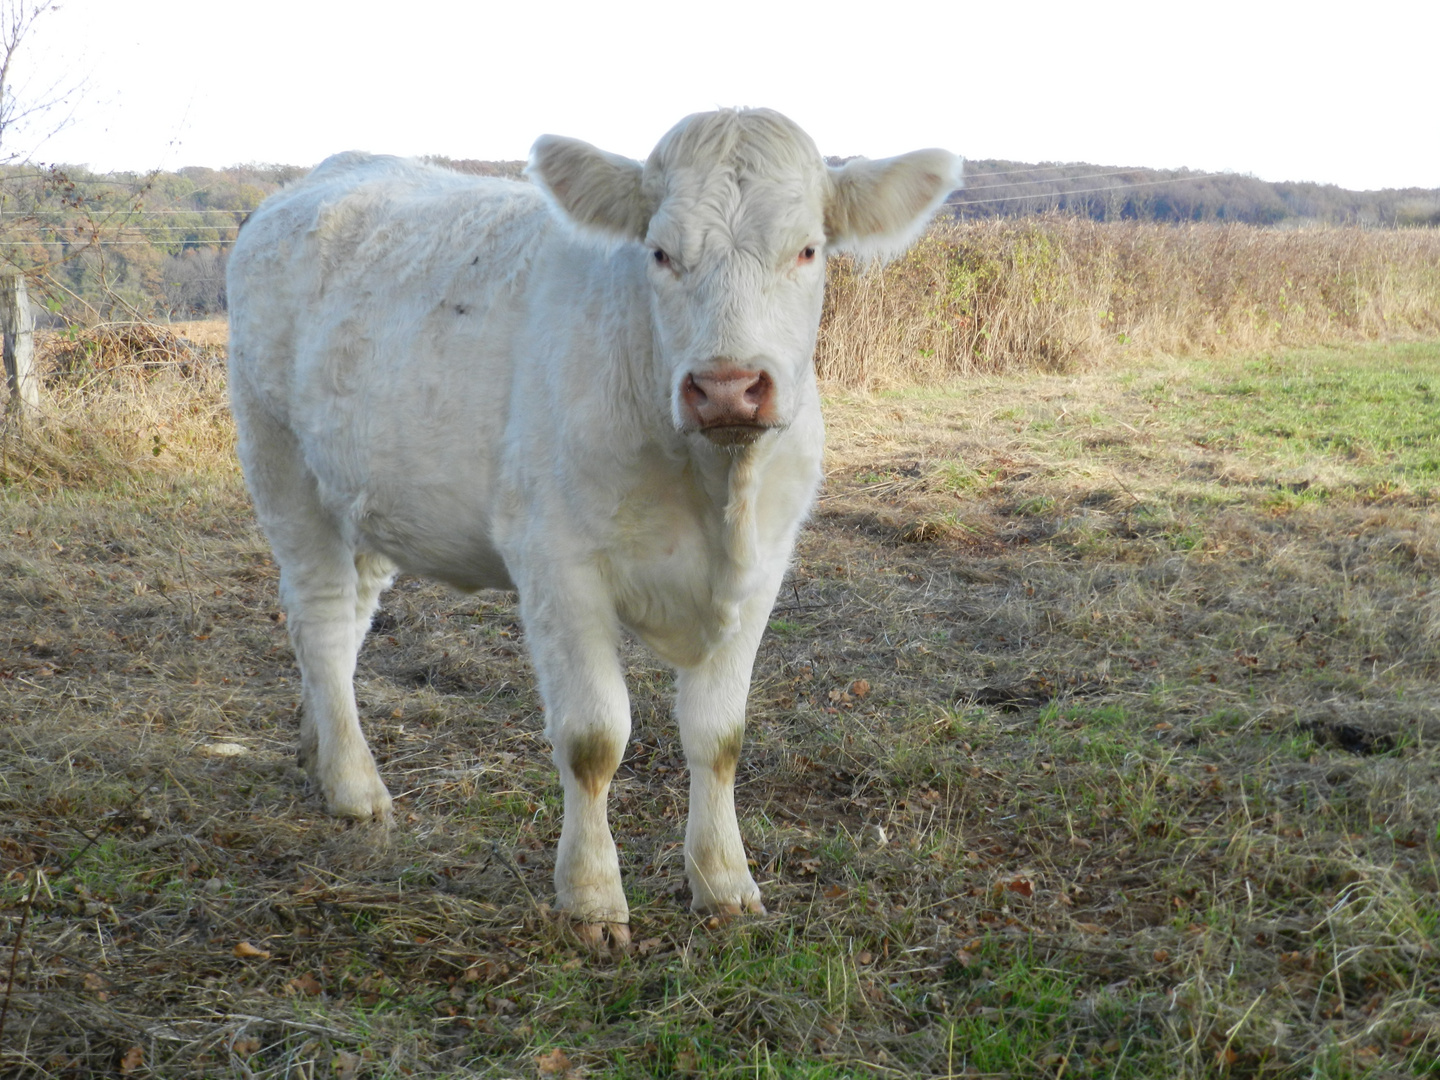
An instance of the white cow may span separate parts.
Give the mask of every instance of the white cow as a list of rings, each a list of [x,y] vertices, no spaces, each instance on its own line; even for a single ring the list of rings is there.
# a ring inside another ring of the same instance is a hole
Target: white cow
[[[628,741],[630,708],[616,647],[625,626],[678,671],[676,715],[691,777],[685,860],[697,912],[764,911],[742,844],[732,796],[753,657],[821,474],[823,429],[812,363],[828,253],[850,250],[867,257],[902,251],[960,179],[958,159],[938,149],[828,169],[811,141],[792,121],[765,109],[691,115],[670,131],[643,165],[574,140],[544,135],[533,148],[528,183],[474,177],[395,158],[341,153],[265,203],[244,226],[229,264],[231,394],[245,475],[281,571],[280,589],[304,686],[299,757],[335,814],[388,820],[392,802],[359,726],[352,685],[356,657],[381,592],[401,569],[470,589],[516,588],[565,797],[555,872],[557,903],[594,947],[622,948],[628,940],[628,908],[605,810],[610,782]]]

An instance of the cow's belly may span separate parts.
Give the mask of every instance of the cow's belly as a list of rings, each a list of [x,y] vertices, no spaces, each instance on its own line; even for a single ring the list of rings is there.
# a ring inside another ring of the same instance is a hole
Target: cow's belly
[[[347,411],[343,400],[327,413],[327,429],[307,432],[306,464],[318,483],[321,498],[354,548],[381,554],[403,572],[439,580],[464,591],[515,587],[493,537],[492,482],[489,455],[482,451],[456,455],[452,440],[435,438],[433,429],[418,425],[409,440],[398,437],[393,418],[376,409]]]
[[[504,389],[504,372],[488,370],[470,383],[453,376],[449,345],[418,356],[405,356],[397,344],[391,352],[399,359],[389,368],[375,367],[341,394],[327,384],[334,372],[320,364],[307,369],[299,425],[306,464],[318,480],[323,502],[342,522],[354,545],[381,553],[404,572],[437,579],[465,591],[515,587],[494,539],[495,428],[504,422],[488,399],[474,388],[477,381]]]
[[[386,556],[403,572],[437,580],[463,592],[473,592],[485,589],[511,590],[515,587],[505,563],[498,551],[484,539],[464,536],[443,537],[427,536],[403,543],[395,543],[392,536],[377,538],[372,533],[365,536],[366,546]]]
[[[360,545],[384,555],[402,571],[436,579],[466,592],[490,588],[510,589],[514,586],[504,560],[493,543],[487,507],[471,492],[459,492],[440,484],[415,482],[404,488],[370,490],[351,503],[349,517]]]

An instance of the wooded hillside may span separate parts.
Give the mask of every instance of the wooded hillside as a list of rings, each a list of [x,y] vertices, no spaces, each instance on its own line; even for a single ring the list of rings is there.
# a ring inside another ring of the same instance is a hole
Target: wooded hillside
[[[95,174],[82,169],[19,167],[0,168],[0,265],[19,268],[31,276],[33,293],[57,315],[84,322],[137,318],[181,318],[225,311],[224,267],[227,251],[245,217],[284,183],[304,174],[304,169],[285,166],[241,166],[218,170],[194,167],[173,172]]]

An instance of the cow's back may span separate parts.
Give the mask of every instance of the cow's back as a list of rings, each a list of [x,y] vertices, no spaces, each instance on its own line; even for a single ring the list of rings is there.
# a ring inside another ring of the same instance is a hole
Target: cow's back
[[[527,315],[524,299],[535,256],[555,227],[542,195],[529,184],[465,175],[396,158],[349,153],[329,158],[303,180],[267,201],[243,228],[229,264],[231,397],[241,428],[241,455],[249,475],[265,469],[276,438],[289,437],[332,514],[402,566],[471,587],[504,583],[491,548],[491,497],[509,403],[515,345]]]
[[[266,201],[244,225],[229,263],[232,363],[241,386],[259,393],[271,408],[283,410],[294,401],[293,376],[315,364],[331,366],[331,386],[300,387],[318,393],[348,394],[357,390],[347,370],[367,366],[373,376],[385,369],[358,355],[366,343],[388,350],[388,368],[410,356],[427,363],[481,321],[496,300],[526,275],[533,250],[553,226],[542,196],[526,183],[470,176],[398,158],[351,152],[330,157],[301,181]],[[398,335],[409,335],[399,357],[393,346]],[[448,312],[437,310],[449,299]]]

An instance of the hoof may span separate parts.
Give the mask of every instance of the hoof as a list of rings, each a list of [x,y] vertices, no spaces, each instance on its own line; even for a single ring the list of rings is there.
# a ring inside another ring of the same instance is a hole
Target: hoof
[[[585,948],[594,955],[605,957],[619,957],[629,953],[631,945],[631,936],[628,924],[616,922],[570,922],[570,929]]]
[[[363,823],[371,823],[389,826],[395,822],[392,799],[384,784],[376,777],[373,781],[353,786],[343,793],[326,794],[326,803],[329,813],[335,816],[354,819]]]
[[[705,917],[705,926],[713,929],[743,915],[766,915],[768,911],[757,896],[743,902],[713,904],[702,907],[697,906],[692,909],[695,913]]]
[[[761,899],[759,889],[750,881],[748,888],[742,887],[724,898],[716,897],[702,898],[697,890],[691,909],[695,914],[708,916],[731,917],[747,914],[760,915],[767,915],[767,910]]]

